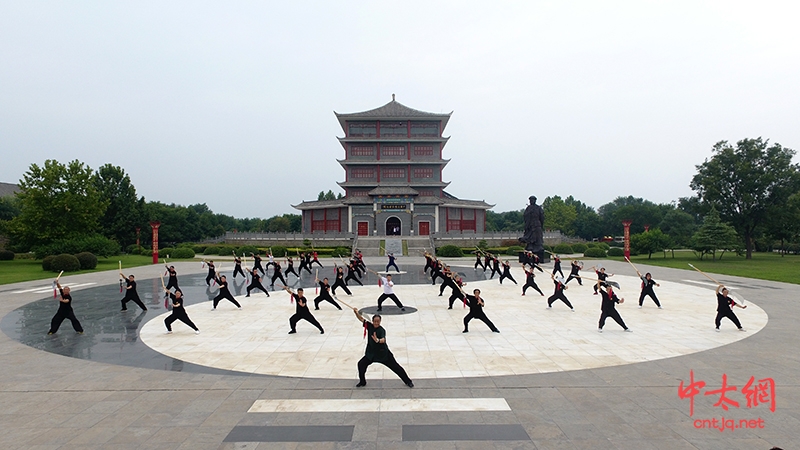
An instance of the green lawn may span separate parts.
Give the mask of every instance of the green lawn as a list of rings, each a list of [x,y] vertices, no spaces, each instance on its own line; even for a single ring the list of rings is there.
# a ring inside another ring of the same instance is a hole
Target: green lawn
[[[41,264],[41,260],[19,259],[21,260],[4,261],[0,261],[0,285],[32,280],[47,279],[54,279],[58,273],[43,271]],[[98,267],[94,270],[85,270],[74,272],[65,273],[65,275],[87,273],[108,270],[116,270],[119,266],[119,261],[122,261],[123,269],[138,266],[152,264],[152,257],[139,255],[122,255],[108,258],[98,258]]]
[[[699,269],[705,272],[745,277],[798,284],[800,284],[800,255],[781,255],[773,253],[753,253],[752,260],[746,260],[744,256],[739,257],[732,253],[726,253],[721,260],[713,261],[709,258],[704,258],[701,262],[692,251],[676,251],[673,258],[669,251],[665,259],[663,253],[654,253],[651,259],[647,259],[647,255],[630,257],[634,264],[646,264],[658,266],[692,270],[688,264],[692,264]],[[623,257],[609,257],[609,259],[624,261]]]

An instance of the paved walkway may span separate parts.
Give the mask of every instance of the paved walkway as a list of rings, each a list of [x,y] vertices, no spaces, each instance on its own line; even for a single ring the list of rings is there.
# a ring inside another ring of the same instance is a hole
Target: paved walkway
[[[618,309],[634,333],[625,333],[610,320],[603,335],[596,332],[599,298],[572,282],[567,293],[578,312],[572,313],[560,302],[547,311],[542,297],[532,291],[520,298],[521,287],[495,281],[471,281],[468,288],[481,287],[487,300],[487,314],[502,332],[494,335],[481,323],[472,322],[469,335],[459,333],[463,309],[446,310],[446,301],[433,286],[397,285],[401,300],[418,309],[414,314],[384,316],[390,347],[415,381],[413,390],[406,387],[392,374],[371,366],[366,388],[355,389],[354,363],[364,353],[359,327],[352,314],[325,304],[315,314],[326,329],[324,337],[302,321],[296,335],[286,335],[291,307],[284,293],[256,294],[244,300],[242,312],[224,304],[212,314],[204,300],[189,307],[189,313],[203,332],[198,337],[178,322],[173,335],[162,335],[160,311],[152,308],[132,333],[154,349],[131,356],[123,363],[109,363],[112,350],[126,353],[125,336],[103,347],[73,345],[79,338],[66,321],[57,336],[78,350],[73,358],[27,345],[0,333],[0,448],[84,449],[89,448],[435,448],[748,449],[791,448],[800,440],[796,332],[800,286],[724,276],[717,277],[748,301],[748,310],[735,309],[748,331],[742,334],[725,322],[720,333],[713,332],[714,293],[699,273],[645,266],[663,286],[656,289],[666,308],[658,311],[649,299],[642,310],[637,309],[638,287],[628,265],[606,262],[628,301]],[[49,295],[44,281],[0,287],[0,315],[26,325],[48,320],[56,310],[28,308]],[[109,315],[119,318],[114,272],[64,277],[62,282],[76,284],[75,311],[81,317],[81,291],[111,285]],[[359,307],[373,304],[379,289],[372,283],[340,299]],[[203,273],[199,263],[176,263],[181,280]],[[693,400],[678,396],[682,381],[687,394],[690,377],[704,383]],[[161,270],[152,266],[132,269],[143,286]],[[412,273],[425,263],[421,258],[400,258],[401,269]],[[728,410],[716,405],[723,382],[736,389],[725,392]],[[462,272],[472,271],[472,259],[453,260]],[[724,416],[736,429],[709,429]],[[546,295],[553,293],[548,277],[536,278]],[[770,379],[774,381],[774,413],[770,407]],[[378,268],[386,258],[374,258]],[[25,314],[11,313],[25,306]]]

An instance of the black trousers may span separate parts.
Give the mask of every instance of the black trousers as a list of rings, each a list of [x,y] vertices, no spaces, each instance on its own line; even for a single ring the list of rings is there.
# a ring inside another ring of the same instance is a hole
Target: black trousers
[[[283,276],[279,270],[275,270],[271,280],[271,286],[274,286],[276,279],[280,279],[283,285],[287,285],[287,284]]]
[[[269,292],[266,290],[260,282],[251,282],[251,283],[247,288],[247,295],[249,296],[251,291],[255,289],[259,289],[265,293],[268,297],[270,296]]]
[[[345,283],[349,280],[353,280],[359,284],[359,285],[363,286],[363,284],[351,271],[345,278]]]
[[[346,293],[348,295],[352,295],[351,291],[349,289],[342,279],[337,279],[335,283],[333,285],[331,289],[332,292],[335,296],[336,292],[335,291],[337,287],[341,287]]]
[[[440,296],[444,294],[443,293],[446,287],[450,287],[450,284],[446,278],[440,286]]]
[[[622,328],[627,330],[628,328],[621,317],[616,309],[609,311],[603,311],[600,318],[599,323],[599,328],[602,329],[605,323],[606,318],[610,317],[619,324]]]
[[[485,270],[485,268],[483,264],[480,260],[476,260],[475,264],[474,265],[474,269],[476,269],[480,266],[481,268]]]
[[[395,294],[389,294],[383,293],[378,299],[378,310],[382,310],[382,303],[387,299],[392,299],[395,304],[396,304],[398,308],[403,308],[402,304]]]
[[[309,313],[305,314],[297,313],[289,318],[290,327],[292,331],[296,331],[296,324],[301,320],[305,320],[313,325],[318,328],[321,332],[324,331],[322,327],[316,319]]]
[[[301,273],[304,268],[309,274],[313,274],[309,266],[304,263],[300,265],[298,269]]]
[[[265,275],[265,271],[260,262],[256,262],[253,268],[254,272],[256,270],[260,271],[262,275]]]
[[[496,273],[501,273],[499,269],[500,268],[491,267],[491,271],[490,278],[491,280]]]
[[[319,309],[319,303],[323,301],[327,301],[335,306],[340,310],[342,310],[341,306],[332,298],[328,292],[322,290],[319,296],[317,296],[314,300],[315,309]]]
[[[284,276],[288,278],[289,273],[291,273],[295,275],[296,277],[300,278],[300,275],[295,271],[293,266],[288,268],[284,271]]]
[[[384,365],[394,372],[403,382],[407,384],[411,382],[411,380],[403,368],[399,364],[390,352],[387,359],[384,361],[373,361],[365,356],[358,362],[359,379],[360,383],[366,383],[365,374],[368,367],[372,364],[377,362]]]
[[[439,271],[438,270],[434,270],[432,273],[432,284],[435,285],[436,281],[437,278],[440,277],[443,279],[444,279],[444,275]]]
[[[639,306],[642,306],[644,301],[645,296],[650,296],[657,306],[661,306],[659,301],[656,296],[654,292],[651,287],[651,289],[643,289],[641,292],[639,300]]]
[[[309,268],[312,264],[317,263],[320,267],[324,267],[318,259],[314,259],[308,264]]]
[[[399,267],[395,264],[397,263],[392,262],[392,263],[387,264],[386,268],[386,272],[388,272],[390,267],[394,267],[398,273],[399,271],[400,273]]]
[[[127,310],[126,305],[128,301],[132,301],[138,305],[142,310],[147,311],[147,307],[144,304],[139,298],[138,295],[134,295],[126,293],[125,297],[121,301],[121,310]]]
[[[426,260],[426,264],[423,271],[425,273],[427,273],[427,271],[429,268],[433,269],[433,267],[431,263],[431,260]]]
[[[582,286],[582,279],[578,277],[578,276],[571,273],[567,279],[564,284],[568,284],[572,279],[576,279],[580,286],[581,284]]]
[[[205,280],[206,284],[210,286],[212,280],[214,280],[215,276],[215,272],[211,271],[210,271],[207,276]]]
[[[240,308],[241,306],[235,299],[230,292],[226,293],[221,293],[216,296],[213,300],[213,307],[216,308],[219,303],[222,299],[226,299],[233,303],[236,306]]]
[[[495,326],[488,318],[483,312],[477,313],[471,312],[463,319],[464,325],[464,330],[468,332],[468,323],[474,318],[482,321],[493,331],[498,330]]]
[[[171,288],[175,288],[177,291],[179,288],[178,283],[176,278],[173,278],[171,276],[167,283],[165,288],[168,290]]]
[[[556,300],[560,300],[566,304],[570,309],[573,309],[573,307],[567,298],[564,294],[563,291],[559,291],[558,293],[554,293],[553,295],[548,298],[548,306],[552,306],[552,305]]]
[[[241,265],[236,265],[235,268],[233,275],[233,278],[236,278],[237,274],[241,274],[243,277],[247,278],[243,270],[242,269]]]
[[[507,273],[503,272],[499,279],[501,285],[504,278],[506,278],[510,279],[510,280],[516,284],[518,284],[517,283],[510,273],[506,274]]]
[[[70,320],[74,330],[77,332],[82,332],[84,331],[80,323],[76,317],[73,310],[71,308],[66,311],[59,309],[52,319],[50,328],[49,333],[53,334],[57,332],[63,320],[68,319]]]
[[[458,299],[463,300],[464,296],[460,291],[453,291],[453,292],[449,298],[449,309],[453,309],[452,308],[456,299]]]
[[[716,328],[719,328],[721,323],[721,318],[726,317],[732,321],[738,328],[742,328],[741,324],[737,317],[733,311],[720,312],[718,311],[716,316],[715,321]]]
[[[523,287],[522,294],[525,295],[527,288],[532,287],[533,289],[537,291],[543,296],[544,294],[535,282],[528,282],[530,283],[526,283]]]
[[[559,273],[562,277],[564,276],[562,271],[560,267],[554,267],[552,274],[555,275],[557,273]]]
[[[181,313],[176,313],[174,309],[171,315],[164,319],[164,322],[168,331],[172,331],[171,324],[177,320],[179,320],[197,332],[198,328],[195,325],[189,318],[185,311]]]

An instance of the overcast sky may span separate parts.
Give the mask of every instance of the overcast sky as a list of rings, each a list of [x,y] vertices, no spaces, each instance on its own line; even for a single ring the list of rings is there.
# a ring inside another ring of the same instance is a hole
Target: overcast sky
[[[800,150],[800,39],[796,36],[800,5],[787,1],[636,1],[468,2],[464,1],[176,2],[64,2],[0,1],[0,181],[17,182],[32,163],[78,159],[96,168],[108,162],[123,167],[145,199],[180,204],[206,203],[213,211],[241,217],[262,217],[297,212],[290,205],[315,199],[320,190],[338,192],[345,173],[335,160],[345,155],[336,137],[344,134],[332,111],[347,113],[377,108],[390,101],[393,92],[405,106],[429,112],[454,112],[444,134],[451,137],[443,156],[452,160],[443,173],[451,194],[461,198],[488,201],[497,212],[525,208],[528,195],[574,197],[596,208],[620,196],[632,195],[663,204],[692,194],[689,181],[717,141],[761,137]]]

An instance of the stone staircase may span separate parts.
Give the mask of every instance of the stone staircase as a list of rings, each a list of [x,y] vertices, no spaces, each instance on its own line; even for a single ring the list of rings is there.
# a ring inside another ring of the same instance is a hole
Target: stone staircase
[[[393,253],[397,256],[421,256],[425,250],[433,253],[433,244],[431,238],[427,236],[381,237],[377,236],[376,237],[358,236],[355,246],[362,252],[364,256],[384,256],[388,253]]]

